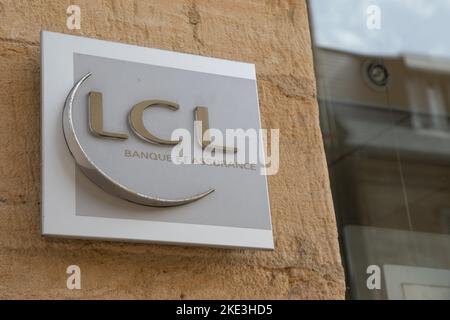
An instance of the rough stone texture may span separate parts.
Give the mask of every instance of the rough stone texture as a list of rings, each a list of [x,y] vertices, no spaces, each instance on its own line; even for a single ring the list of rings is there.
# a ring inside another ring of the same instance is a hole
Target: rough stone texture
[[[331,299],[344,297],[344,284],[331,196],[319,124],[306,4],[303,0],[295,0],[161,1],[75,1],[82,9],[81,31],[69,31],[66,27],[66,9],[71,1],[0,0],[0,255],[0,298],[168,298],[173,299],[220,298]],[[40,84],[39,33],[41,29],[177,51],[256,63],[263,128],[281,128],[281,166],[278,174],[269,178],[269,186],[276,251],[233,250],[47,238],[40,236]],[[80,265],[82,273],[82,290],[67,290],[65,269],[72,264]]]

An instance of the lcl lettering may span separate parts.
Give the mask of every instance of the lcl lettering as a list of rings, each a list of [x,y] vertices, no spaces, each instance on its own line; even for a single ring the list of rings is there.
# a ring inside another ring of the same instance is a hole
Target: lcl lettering
[[[131,109],[128,115],[128,120],[132,131],[141,139],[149,143],[161,145],[173,146],[181,142],[180,140],[168,140],[158,137],[153,134],[145,127],[143,119],[144,111],[157,106],[163,107],[176,112],[179,108],[178,104],[170,101],[162,100],[145,100],[134,105]],[[91,91],[89,94],[89,127],[91,132],[98,137],[111,139],[124,140],[128,139],[128,135],[124,133],[118,133],[105,131],[103,125],[103,113],[102,92]],[[209,127],[209,121],[208,108],[201,106],[197,106],[194,111],[194,120],[202,122],[202,129],[200,141],[202,148],[205,148],[212,142],[208,133]],[[229,151],[228,148],[220,146],[225,151]],[[236,152],[236,148],[232,151]]]

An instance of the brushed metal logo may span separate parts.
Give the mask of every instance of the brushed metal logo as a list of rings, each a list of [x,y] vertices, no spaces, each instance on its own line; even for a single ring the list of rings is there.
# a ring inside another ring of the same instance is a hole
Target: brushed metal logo
[[[92,161],[81,145],[74,128],[73,118],[72,113],[74,100],[79,89],[87,78],[91,77],[90,72],[77,81],[67,96],[64,107],[62,120],[64,137],[68,147],[77,165],[84,174],[93,182],[105,191],[112,195],[137,204],[148,206],[163,207],[167,207],[183,205],[196,201],[205,197],[215,190],[212,188],[197,194],[179,199],[166,199],[153,196],[149,194],[143,194],[127,187],[109,176],[99,167]],[[145,100],[133,106],[129,113],[128,120],[132,131],[141,139],[149,143],[169,146],[173,146],[181,142],[181,140],[168,140],[158,137],[153,134],[144,126],[143,119],[143,111],[157,105],[176,111],[180,108],[177,104],[169,101],[157,100]],[[108,132],[103,129],[103,117],[102,94],[99,92],[91,91],[89,94],[89,127],[91,132],[98,137],[102,138],[122,140],[128,139],[128,135],[124,133],[118,133]],[[195,121],[203,121],[203,130],[205,133],[209,129],[208,120],[208,109],[205,107],[197,107],[195,110]],[[200,138],[199,142],[204,149],[211,142],[206,138]],[[225,151],[229,151],[236,152],[236,149],[230,150],[225,147],[221,147]]]

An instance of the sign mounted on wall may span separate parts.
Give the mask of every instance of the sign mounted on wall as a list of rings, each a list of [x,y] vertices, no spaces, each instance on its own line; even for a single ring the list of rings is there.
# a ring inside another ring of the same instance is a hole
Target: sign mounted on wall
[[[176,244],[273,249],[273,242],[266,176],[261,174],[262,165],[255,163],[236,164],[208,162],[203,153],[212,149],[211,157],[221,154],[231,158],[241,151],[238,147],[226,145],[209,136],[209,131],[233,128],[260,129],[260,121],[254,65],[109,42],[43,31],[41,35],[42,93],[42,233],[46,235],[117,240],[143,241]],[[174,150],[181,150],[180,159],[192,158],[192,154],[181,147],[191,146],[193,155],[199,154],[203,156],[200,162],[175,161]],[[190,142],[180,130],[195,138]]]

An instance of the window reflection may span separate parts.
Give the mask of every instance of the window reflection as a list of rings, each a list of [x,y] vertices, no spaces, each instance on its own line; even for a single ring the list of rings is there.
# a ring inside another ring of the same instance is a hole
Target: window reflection
[[[363,299],[450,299],[450,39],[444,32],[450,25],[450,1],[391,0],[379,1],[344,0],[312,0],[309,5],[322,133],[326,151],[335,208],[337,218],[350,298]],[[375,264],[381,268],[381,289],[368,289],[366,268]],[[380,29],[368,29],[367,22],[369,5],[377,5],[381,10]]]

